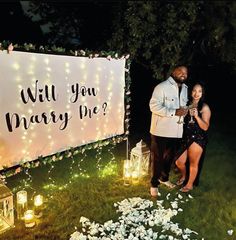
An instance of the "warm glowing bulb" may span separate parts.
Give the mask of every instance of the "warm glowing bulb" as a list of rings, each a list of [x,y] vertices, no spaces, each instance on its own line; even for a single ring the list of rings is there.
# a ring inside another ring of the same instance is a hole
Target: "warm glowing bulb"
[[[27,210],[24,214],[25,226],[31,228],[29,227],[34,227],[35,225],[35,218],[34,211],[32,210]]]
[[[81,63],[83,64],[80,64],[80,68],[83,69],[85,68],[85,64]]]
[[[35,62],[36,61],[36,57],[34,55],[33,57],[32,55],[31,60]]]
[[[22,80],[20,76],[17,76],[16,78],[16,82],[21,82]]]
[[[20,69],[20,65],[17,63],[15,63],[12,65],[15,70],[19,70]]]
[[[34,71],[30,70],[28,71],[28,75],[34,75]]]
[[[47,58],[45,58],[44,61],[46,64],[49,64],[49,59]]]
[[[33,219],[34,215],[33,216],[32,210],[28,210],[26,211],[24,216],[25,220],[29,220]]]
[[[34,206],[38,207],[42,205],[43,203],[43,196],[41,195],[36,195],[34,198]]]

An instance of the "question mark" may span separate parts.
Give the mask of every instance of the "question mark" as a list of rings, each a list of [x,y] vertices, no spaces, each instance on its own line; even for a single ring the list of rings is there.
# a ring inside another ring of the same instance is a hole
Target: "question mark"
[[[104,108],[104,114],[103,112],[104,116],[106,113],[105,112],[107,105],[107,103],[105,101],[102,106],[103,110]]]

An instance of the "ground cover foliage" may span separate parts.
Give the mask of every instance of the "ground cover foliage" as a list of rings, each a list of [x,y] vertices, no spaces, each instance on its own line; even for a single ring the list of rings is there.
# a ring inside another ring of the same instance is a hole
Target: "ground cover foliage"
[[[98,169],[97,165],[96,150],[90,150],[86,152],[86,159],[80,165],[81,169],[86,169],[86,174],[80,175],[75,178],[71,178],[78,169],[77,165],[81,156],[78,157],[73,164],[73,173],[70,160],[66,159],[55,163],[53,168],[49,165],[44,166],[29,170],[29,175],[23,172],[7,179],[7,186],[11,189],[19,190],[24,185],[25,181],[30,183],[30,187],[26,187],[29,197],[29,206],[33,204],[30,199],[34,194],[39,193],[47,197],[42,219],[37,220],[37,226],[31,229],[26,229],[22,221],[16,220],[14,228],[0,235],[1,240],[14,240],[18,239],[27,240],[40,239],[44,240],[65,239],[69,239],[71,234],[75,231],[75,226],[80,231],[82,227],[80,221],[81,215],[100,224],[110,220],[117,221],[119,214],[113,204],[128,198],[138,197],[156,202],[149,195],[149,176],[146,177],[137,184],[128,186],[123,186],[122,173],[122,162],[126,157],[126,142],[117,144],[112,150],[116,160],[113,161],[113,171],[105,171],[107,174],[101,174],[111,158],[111,154],[108,145],[102,151],[102,159]],[[212,118],[212,123],[209,134],[209,143],[202,173],[200,186],[190,193],[194,197],[180,207],[184,210],[173,218],[175,222],[179,223],[182,227],[191,229],[199,233],[193,239],[208,239],[210,240],[235,239],[236,229],[236,192],[235,185],[236,181],[234,171],[236,166],[235,159],[236,148],[234,143],[235,129],[233,126],[233,120],[236,116],[232,116],[231,121],[222,114],[214,114]],[[178,188],[170,191],[164,187],[160,187],[161,196],[157,200],[165,200],[169,192],[173,196],[178,194]],[[130,145],[133,146],[139,137],[138,132],[136,135],[130,136]],[[179,175],[172,170],[171,176],[171,180],[175,181]],[[45,189],[43,186],[53,183],[58,186]],[[227,231],[233,229],[233,234],[229,235]]]

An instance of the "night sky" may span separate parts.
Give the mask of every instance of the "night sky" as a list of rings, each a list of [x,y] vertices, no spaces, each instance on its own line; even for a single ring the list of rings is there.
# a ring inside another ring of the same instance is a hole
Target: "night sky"
[[[233,88],[235,76],[230,74],[226,66],[220,65],[204,65],[190,66],[190,76],[187,84],[191,84],[191,81],[200,80],[206,83],[207,91],[206,93],[207,97],[206,99],[212,110],[212,117],[214,118],[214,113],[224,113],[228,111],[232,111],[232,107],[234,102],[233,98],[235,94],[234,87]],[[13,3],[0,3],[1,9],[0,19],[1,23],[5,23],[5,27],[1,27],[0,36],[0,41],[5,40],[9,40],[13,42],[13,44],[17,43],[22,44],[26,42],[40,45],[45,43],[45,41],[42,30],[39,25],[38,25],[23,14],[22,8],[19,2]],[[132,93],[131,114],[131,131],[134,127],[134,131],[149,131],[150,119],[151,116],[148,104],[154,87],[158,82],[153,78],[151,73],[138,64],[133,62],[131,66],[131,73],[130,71],[132,82],[131,89]],[[104,9],[99,9],[99,16],[98,14],[95,22],[91,17],[98,9],[92,9],[90,2],[87,6],[83,2],[83,8],[84,16],[88,15],[87,22],[83,23],[87,26],[82,30],[81,34],[88,29],[93,36],[84,43],[87,47],[96,48],[96,41],[99,37],[98,25],[102,26],[102,28],[107,28],[107,31],[110,31],[109,6],[108,4]],[[140,116],[147,116],[144,118],[140,118]],[[90,41],[94,38],[94,42]]]

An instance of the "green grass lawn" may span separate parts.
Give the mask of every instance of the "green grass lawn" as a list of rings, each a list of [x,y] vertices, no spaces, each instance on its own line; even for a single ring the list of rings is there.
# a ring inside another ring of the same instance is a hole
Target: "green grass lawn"
[[[122,178],[122,162],[126,157],[126,149],[125,142],[112,146],[105,146],[101,152],[94,150],[88,150],[83,154],[77,155],[75,159],[65,159],[54,163],[53,168],[50,164],[29,170],[28,174],[23,172],[7,179],[7,186],[14,191],[14,201],[16,197],[15,192],[23,188],[27,190],[29,197],[29,207],[31,207],[33,195],[40,193],[47,199],[44,205],[43,217],[37,220],[37,225],[31,229],[26,229],[23,221],[15,219],[15,227],[0,235],[0,240],[9,240],[13,239],[32,240],[41,239],[39,240],[69,239],[71,234],[75,231],[75,226],[81,231],[80,217],[83,216],[91,220],[102,224],[111,219],[115,221],[120,217],[113,204],[126,198],[138,197],[154,201],[149,194],[149,176],[145,177],[137,184],[128,186],[124,186]],[[231,120],[225,119],[220,115],[218,116],[213,116],[212,123],[209,133],[209,143],[202,172],[200,185],[191,192],[193,199],[191,199],[181,207],[183,211],[173,218],[173,222],[178,222],[182,228],[189,228],[200,234],[192,239],[223,240],[236,239],[236,176],[235,172],[236,168],[236,163],[235,159],[236,149],[235,138],[236,130],[233,126],[235,115]],[[171,198],[178,192],[178,188],[171,191],[161,186],[159,200],[166,199],[167,194],[171,192]],[[116,157],[112,162],[112,171],[108,172],[106,167],[113,155]],[[179,177],[173,170],[171,173],[171,180],[175,181]],[[131,145],[134,145],[134,139],[138,139],[139,133],[134,136],[130,136]],[[232,236],[228,235],[227,230],[231,229],[234,231]],[[49,184],[57,185],[53,188],[44,188]],[[29,183],[30,187],[23,187]],[[102,157],[99,161],[99,155]]]

